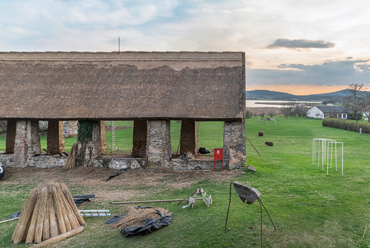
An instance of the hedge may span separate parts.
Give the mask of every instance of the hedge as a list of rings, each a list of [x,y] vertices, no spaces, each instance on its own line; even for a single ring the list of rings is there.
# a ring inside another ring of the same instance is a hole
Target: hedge
[[[359,132],[359,129],[362,128],[362,132],[365,133],[370,133],[370,123],[362,122],[358,123],[358,125],[357,126],[355,121],[351,121],[340,119],[333,118],[329,118],[327,119],[323,119],[322,121],[322,125],[324,126],[336,128],[353,131],[358,132]]]

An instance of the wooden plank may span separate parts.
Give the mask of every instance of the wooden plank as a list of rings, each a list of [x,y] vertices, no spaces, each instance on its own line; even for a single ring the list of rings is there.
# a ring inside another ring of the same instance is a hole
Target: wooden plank
[[[188,199],[169,199],[167,200],[155,200],[141,201],[137,201],[121,202],[112,202],[112,204],[131,204],[144,203],[148,203],[165,202],[170,202],[181,201],[185,201]],[[202,200],[202,198],[197,198],[197,200]]]
[[[17,217],[15,218],[2,221],[0,221],[0,223],[3,223],[15,220],[19,219],[19,217]]]
[[[49,239],[42,242],[33,246],[34,247],[36,248],[47,247],[66,238],[73,236],[85,230],[84,226],[81,226],[77,228],[69,231],[69,232],[64,233]]]

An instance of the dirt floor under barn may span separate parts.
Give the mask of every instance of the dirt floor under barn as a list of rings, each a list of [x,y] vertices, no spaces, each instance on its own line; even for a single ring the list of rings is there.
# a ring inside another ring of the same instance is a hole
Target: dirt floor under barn
[[[118,170],[103,168],[89,168],[81,167],[71,170],[66,171],[61,167],[56,168],[44,169],[31,167],[21,168],[11,168],[7,167],[5,176],[1,182],[2,188],[5,190],[7,186],[15,186],[19,187],[33,183],[37,185],[50,181],[63,182],[71,189],[73,189],[73,194],[96,194],[95,203],[105,203],[115,201],[141,200],[150,199],[150,195],[154,194],[167,190],[179,190],[183,188],[189,188],[191,192],[197,186],[191,187],[201,181],[208,180],[227,184],[233,180],[238,173],[246,173],[242,170],[220,171],[176,171],[169,169],[148,169],[128,170],[124,171],[119,175],[107,181],[106,180],[109,176],[115,174]],[[150,188],[150,191],[140,190],[144,188]]]

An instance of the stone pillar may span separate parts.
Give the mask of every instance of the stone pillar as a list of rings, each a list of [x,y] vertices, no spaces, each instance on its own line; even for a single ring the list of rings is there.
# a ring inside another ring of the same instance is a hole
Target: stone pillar
[[[30,133],[31,131],[31,141],[30,139],[31,145],[31,154],[40,154],[41,152],[40,136],[39,131],[39,121],[31,120],[33,121],[27,121],[30,122],[31,128]]]
[[[105,153],[106,142],[105,133],[105,121],[100,121],[100,125],[99,129],[100,135],[101,149],[101,153]]]
[[[14,162],[17,167],[23,167],[27,166],[28,160],[32,155],[36,154],[40,154],[41,150],[40,142],[40,138],[38,130],[38,121],[32,121],[20,120],[16,122],[16,131],[14,151]]]
[[[197,154],[196,148],[196,128],[195,121],[191,120],[182,120],[181,127],[180,147],[180,154],[184,154],[188,152],[190,152],[195,155]]]
[[[160,120],[162,121],[148,121],[147,126],[147,147],[146,145],[148,168],[154,168],[167,167],[171,158],[172,154],[171,146],[170,125],[170,121]]]
[[[101,156],[102,152],[102,143],[103,143],[102,139],[102,135],[103,129],[101,121],[95,121],[95,125],[93,125],[92,135],[92,139],[91,141],[93,149],[93,158]],[[104,127],[104,132],[105,130],[105,125]]]
[[[145,120],[136,120],[134,121],[133,138],[133,144],[132,153],[133,157],[140,157],[141,149],[146,149],[147,139],[147,121]]]
[[[79,121],[79,132],[82,130],[85,133],[83,138],[79,133],[78,135],[77,149],[76,160],[77,166],[91,167],[95,167],[94,160],[96,157],[100,157],[102,152],[102,147],[101,134],[102,132],[101,121]]]
[[[7,126],[6,143],[6,153],[14,153],[15,140],[16,132],[16,120],[8,120],[7,122]]]
[[[27,121],[23,120],[18,120],[20,121],[16,121],[16,134],[15,139],[14,154],[14,158],[15,166],[18,167],[24,167],[27,165],[27,161],[28,157],[27,154],[28,148],[26,138],[27,140]]]
[[[53,120],[49,120],[48,124],[47,141],[47,149],[49,153],[53,154],[57,154],[59,150],[59,152],[64,152],[65,150],[64,132],[64,128],[63,121]]]
[[[246,143],[245,132],[245,125],[244,121],[242,122],[226,122],[225,120],[224,127],[224,135],[223,155],[224,167],[229,169],[242,168],[246,167],[246,146],[245,141]]]
[[[164,166],[166,167],[168,166],[170,161],[172,157],[171,139],[170,126],[170,122],[169,120],[164,122],[166,123],[164,124],[165,128],[163,136],[164,144],[164,150],[163,154],[164,158]]]

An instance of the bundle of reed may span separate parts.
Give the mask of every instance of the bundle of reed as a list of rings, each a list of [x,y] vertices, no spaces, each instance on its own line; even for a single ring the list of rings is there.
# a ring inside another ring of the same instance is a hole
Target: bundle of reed
[[[66,162],[64,166],[65,169],[72,169],[76,168],[76,159],[77,147],[77,143],[74,143],[71,149],[70,155],[68,157]]]
[[[15,245],[25,240],[26,244],[34,243],[38,243],[76,229],[86,224],[79,212],[67,187],[64,183],[50,183],[39,186],[33,190],[21,212],[18,223],[13,233],[12,240]]]
[[[169,215],[168,211],[162,208],[141,208],[129,207],[127,213],[117,222],[110,224],[110,227],[114,229],[117,228],[124,228],[144,225],[147,219],[153,220],[157,219],[161,217],[158,213],[157,210],[161,212],[166,215]]]

